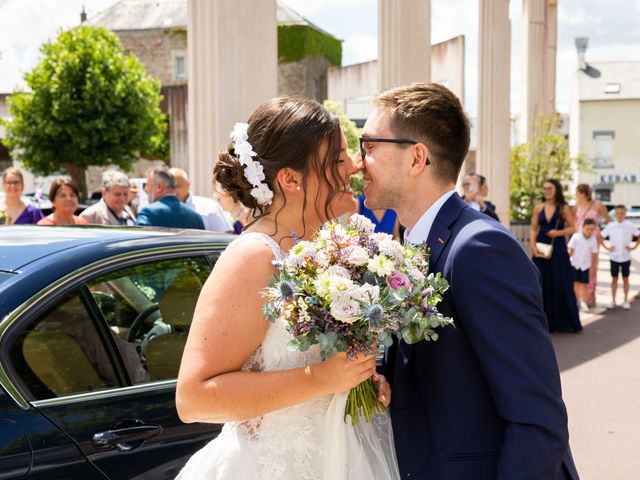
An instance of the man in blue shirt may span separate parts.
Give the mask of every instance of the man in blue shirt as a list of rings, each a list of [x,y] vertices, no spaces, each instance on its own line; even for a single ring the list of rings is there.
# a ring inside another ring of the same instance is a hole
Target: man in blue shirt
[[[204,230],[204,224],[201,216],[181,202],[176,195],[176,180],[166,167],[156,167],[148,170],[146,174],[147,180],[145,188],[150,204],[141,209],[138,213],[137,220],[137,225]]]

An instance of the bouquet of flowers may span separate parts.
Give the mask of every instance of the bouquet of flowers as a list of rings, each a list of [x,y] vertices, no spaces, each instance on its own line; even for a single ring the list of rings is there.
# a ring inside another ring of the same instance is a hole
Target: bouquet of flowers
[[[428,273],[428,253],[426,248],[402,245],[386,233],[374,233],[374,224],[364,216],[352,215],[346,224],[331,222],[322,227],[314,241],[298,241],[283,260],[275,263],[280,273],[272,278],[266,294],[269,301],[264,307],[264,315],[272,321],[283,321],[293,337],[287,348],[303,351],[318,343],[323,359],[339,352],[346,352],[350,357],[360,353],[371,354],[378,344],[387,347],[392,344],[394,334],[408,343],[415,343],[422,340],[437,340],[436,328],[453,324],[453,320],[440,314],[436,308],[449,284],[438,274]],[[344,417],[350,415],[354,426],[362,413],[368,422],[372,415],[384,407],[379,401],[373,383],[370,379],[350,390]]]

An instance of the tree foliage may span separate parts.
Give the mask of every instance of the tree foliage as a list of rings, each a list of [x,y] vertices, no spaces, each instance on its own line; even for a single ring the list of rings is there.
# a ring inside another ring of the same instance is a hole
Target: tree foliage
[[[319,31],[314,28],[304,25],[278,25],[278,63],[298,62],[306,56],[323,56],[329,60],[334,66],[340,66],[342,59],[342,42],[330,35]]]
[[[342,110],[339,102],[325,100],[323,104],[330,111],[334,113],[338,116],[342,130],[345,134],[348,146],[349,154],[354,155],[359,148],[359,140],[360,130],[352,120],[348,118]]]
[[[510,183],[511,221],[530,221],[533,209],[536,203],[540,201],[541,184],[548,178],[555,178],[562,182],[571,180],[574,170],[590,171],[590,165],[581,154],[573,159],[570,154],[567,140],[563,134],[557,131],[561,124],[561,119],[559,115],[538,118],[535,125],[533,140],[516,146],[512,148],[510,158]]]
[[[117,36],[104,28],[80,26],[61,33],[55,41],[46,43],[41,47],[42,61],[31,71],[25,74],[27,90],[17,89],[10,98],[11,119],[5,122],[7,136],[5,143],[15,158],[19,158],[25,166],[36,173],[44,175],[66,171],[83,187],[86,167],[93,165],[100,166],[112,164],[127,170],[140,155],[157,158],[166,158],[168,150],[167,121],[159,107],[161,99],[159,82],[151,78],[135,56],[125,54]]]
[[[337,114],[339,118],[341,127],[345,135],[348,146],[348,153],[352,156],[356,154],[359,148],[359,142],[360,130],[353,121],[346,116],[342,110],[339,103],[327,100],[324,100],[324,106],[329,110]],[[351,177],[351,188],[355,196],[364,195],[364,181],[362,172],[359,172]]]

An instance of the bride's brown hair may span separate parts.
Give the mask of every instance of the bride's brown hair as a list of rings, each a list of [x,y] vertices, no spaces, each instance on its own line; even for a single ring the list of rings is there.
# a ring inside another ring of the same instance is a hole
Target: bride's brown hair
[[[331,202],[339,189],[343,188],[338,169],[341,146],[341,132],[338,118],[317,102],[302,97],[278,97],[270,100],[261,105],[251,116],[248,121],[248,141],[258,156],[252,158],[263,166],[266,182],[274,193],[280,192],[276,179],[277,172],[283,168],[290,168],[302,173],[302,186],[304,190],[303,217],[308,204],[307,193],[307,182],[309,173],[312,169],[330,190],[322,212],[326,219],[332,219]],[[244,176],[244,169],[234,151],[232,142],[225,151],[219,153],[213,172],[214,182],[234,200],[240,202],[252,210],[253,219],[257,219],[269,212],[270,205],[259,205],[254,197],[250,194],[253,187]],[[312,200],[319,217],[321,212],[318,205],[320,189]],[[327,148],[324,157],[320,158],[319,151],[323,141],[327,141]],[[286,199],[278,213],[286,206]],[[306,232],[297,232],[301,237]]]

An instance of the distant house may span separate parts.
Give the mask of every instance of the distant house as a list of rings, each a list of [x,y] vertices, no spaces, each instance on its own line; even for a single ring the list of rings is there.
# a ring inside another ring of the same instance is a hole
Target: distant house
[[[593,173],[576,172],[575,183],[589,183],[593,188],[595,198],[607,204],[624,204],[628,206],[640,206],[640,141],[638,115],[640,111],[640,61],[602,61],[600,62],[587,62],[584,69],[577,71],[570,116],[570,140],[572,153],[582,152],[592,163]]]
[[[149,73],[160,80],[164,98],[161,108],[169,117],[170,133],[171,165],[187,169],[188,162],[187,88],[188,84],[187,51],[187,0],[122,0],[106,10],[89,19],[87,24],[105,27],[115,32],[120,38],[126,53],[133,52],[146,67]],[[321,102],[327,98],[327,72],[329,67],[341,64],[341,41],[313,24],[279,1],[277,12],[278,32],[278,95],[300,95],[316,99]]]

